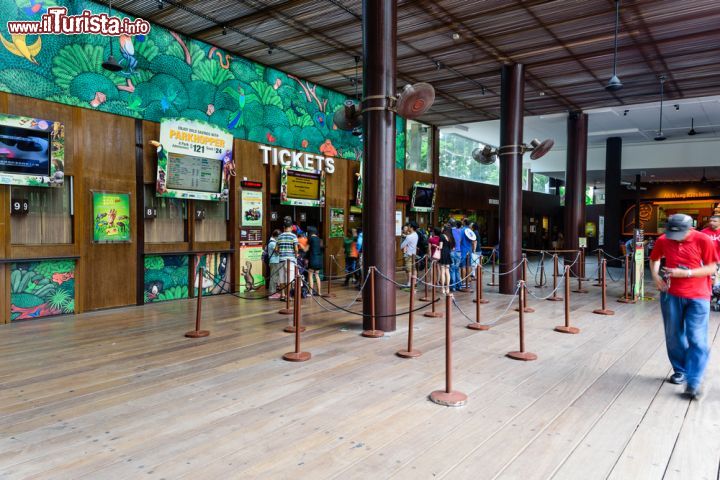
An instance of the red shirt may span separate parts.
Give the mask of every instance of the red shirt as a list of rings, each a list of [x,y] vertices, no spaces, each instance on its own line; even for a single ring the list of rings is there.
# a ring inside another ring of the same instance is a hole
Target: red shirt
[[[700,232],[710,237],[715,245],[719,260],[720,258],[720,229],[714,231],[711,227],[707,227]]]
[[[656,261],[665,258],[665,267],[670,268],[677,268],[682,265],[690,269],[695,269],[716,262],[718,255],[712,240],[707,236],[695,230],[690,230],[689,235],[681,242],[670,240],[663,234],[657,240],[651,254],[651,260]],[[675,296],[690,299],[709,299],[711,295],[711,277],[676,278],[670,278],[669,293]]]

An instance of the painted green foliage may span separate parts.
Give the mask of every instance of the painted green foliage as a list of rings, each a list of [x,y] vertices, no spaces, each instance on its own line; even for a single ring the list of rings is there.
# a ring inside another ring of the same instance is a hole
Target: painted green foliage
[[[74,260],[53,260],[47,261],[24,263],[16,263],[11,265],[11,321],[31,319],[60,314],[74,313],[75,307],[75,283],[74,278],[75,264]]]
[[[395,127],[396,139],[396,150],[395,165],[396,169],[405,169],[406,143],[406,120],[398,115],[397,114]]]
[[[228,254],[222,253],[213,253],[204,255],[198,254],[195,259],[197,268],[203,267],[205,272],[202,279],[202,290],[204,296],[226,293],[230,291],[229,277],[230,273],[228,266],[229,259]],[[200,285],[199,278],[196,273],[194,283],[195,293],[197,296],[198,290],[198,286]]]
[[[144,295],[145,303],[149,303],[184,298],[188,298],[188,279],[189,269],[188,257],[184,255],[178,255],[174,256],[146,256],[144,262],[145,271],[144,276]]]
[[[332,123],[333,112],[343,107],[345,96],[274,69],[237,57],[198,41],[184,38],[154,24],[148,36],[112,37],[114,52],[124,69],[116,74],[102,69],[101,64],[110,52],[109,37],[86,35],[47,35],[22,39],[29,45],[41,39],[41,50],[31,59],[11,52],[4,44],[0,45],[0,90],[16,94],[153,121],[166,117],[182,117],[206,121],[229,130],[238,138],[321,154],[320,148],[328,139],[341,158],[357,159],[363,150],[360,140],[349,132],[336,129]],[[69,14],[76,15],[86,9],[96,13],[106,12],[108,7],[84,0],[60,1],[0,0],[0,19],[38,21],[49,5],[67,6]],[[8,43],[11,39],[4,21],[0,27],[0,34]],[[30,8],[39,4],[43,8]]]

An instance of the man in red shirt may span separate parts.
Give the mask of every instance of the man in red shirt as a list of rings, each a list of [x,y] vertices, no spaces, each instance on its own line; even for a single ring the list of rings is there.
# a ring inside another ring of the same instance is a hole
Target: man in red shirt
[[[693,399],[699,398],[701,385],[709,354],[708,333],[711,287],[710,275],[715,272],[718,259],[717,251],[709,237],[692,229],[692,218],[683,214],[675,214],[668,218],[665,234],[660,236],[657,240],[650,259],[651,272],[657,287],[661,292],[661,308],[664,322],[667,352],[674,371],[669,381],[676,384],[687,383],[685,393]],[[660,263],[662,257],[666,260],[661,272]]]
[[[701,231],[703,233],[710,237],[715,245],[719,260],[720,258],[720,215],[715,214],[710,217],[709,225]],[[720,284],[720,273],[716,271],[715,280],[715,285]]]

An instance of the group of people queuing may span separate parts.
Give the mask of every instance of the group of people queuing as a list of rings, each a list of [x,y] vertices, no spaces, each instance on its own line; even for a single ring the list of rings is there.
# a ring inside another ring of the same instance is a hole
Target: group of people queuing
[[[284,301],[287,293],[287,285],[293,282],[295,278],[295,270],[298,266],[300,271],[307,283],[308,291],[303,290],[303,295],[309,295],[318,294],[321,290],[321,284],[320,273],[323,267],[323,246],[317,227],[310,226],[304,231],[294,223],[292,217],[285,217],[283,221],[283,231],[277,230],[273,231],[265,250],[264,255],[270,268],[268,284],[268,291],[271,292],[270,299],[279,299]],[[287,269],[288,261],[291,268]]]
[[[466,218],[461,221],[450,219],[443,225],[430,228],[429,233],[419,227],[417,223],[413,221],[409,222],[404,226],[401,244],[407,281],[404,287],[409,289],[412,274],[423,270],[427,259],[430,266],[435,261],[439,268],[439,274],[436,280],[444,295],[454,291],[460,290],[464,279],[474,274],[474,266],[482,259],[478,243],[479,234],[477,225]],[[432,277],[425,274],[426,282],[431,281]]]
[[[361,288],[362,282],[362,257],[363,235],[362,229],[358,228],[352,228],[347,230],[346,235],[343,240],[343,244],[345,259],[345,275],[344,286],[349,286],[351,280],[356,288]]]

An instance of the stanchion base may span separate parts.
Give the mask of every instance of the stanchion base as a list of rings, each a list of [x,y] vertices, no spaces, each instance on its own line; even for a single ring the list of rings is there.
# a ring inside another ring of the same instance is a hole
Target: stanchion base
[[[485,299],[481,299],[479,303],[481,304],[485,304],[489,303],[489,300]],[[473,303],[478,303],[477,299],[472,299]]]
[[[535,311],[535,309],[531,307],[525,307],[523,310],[524,313],[534,313]],[[519,307],[517,308],[515,308],[514,311],[519,312]]]
[[[545,285],[535,285],[534,288],[544,288],[547,286]]]
[[[464,406],[467,402],[467,395],[459,391],[455,391],[447,392],[443,390],[438,390],[432,392],[429,397],[431,401],[437,404],[445,406],[455,407]]]
[[[615,312],[611,310],[607,309],[597,309],[593,311],[594,314],[605,315],[614,315]]]
[[[572,334],[578,334],[580,331],[580,329],[575,327],[569,326],[556,326],[553,330],[561,333]]]
[[[481,331],[485,331],[490,329],[490,326],[484,325],[480,323],[475,322],[467,324],[467,328],[469,329]]]
[[[185,337],[192,338],[198,338],[205,337],[209,336],[210,332],[206,330],[197,330],[193,331],[189,331],[184,334]]]
[[[288,315],[292,315],[294,312],[293,308],[285,308],[278,310],[277,314]]]
[[[422,352],[415,350],[408,351],[406,350],[401,350],[396,352],[396,355],[402,358],[414,358],[418,357],[422,355]]]
[[[427,297],[422,297],[424,298],[419,298],[418,301],[423,302],[427,302],[431,301],[431,299]]]
[[[588,290],[584,289],[575,289],[577,290],[572,290],[573,293],[588,293]]]
[[[563,301],[563,297],[555,296],[557,297],[550,297],[545,300],[549,301]]]
[[[637,301],[631,298],[621,298],[616,301],[620,303],[633,304]]]
[[[499,284],[498,283],[490,282],[492,283],[488,283],[485,285],[490,286],[499,286]]]
[[[319,296],[322,298],[334,298],[337,296],[333,293],[326,293]]]
[[[592,286],[597,287],[602,287],[602,284],[600,283],[595,283],[593,284],[592,285]]]
[[[296,331],[296,329],[294,325],[291,325],[284,327],[283,331],[287,333],[295,333]],[[300,330],[301,333],[306,331],[306,327],[301,325]]]
[[[526,361],[533,361],[537,359],[537,355],[533,353],[529,352],[512,351],[507,353],[506,356],[513,359],[517,360]]]
[[[426,317],[433,318],[437,318],[444,317],[444,314],[440,312],[435,312],[429,311],[431,312],[425,312],[424,315]]]
[[[289,352],[284,354],[282,358],[287,361],[296,362],[303,362],[308,360],[312,357],[310,352]]]
[[[366,330],[361,333],[362,337],[373,338],[379,338],[384,336],[384,331],[380,330]]]

